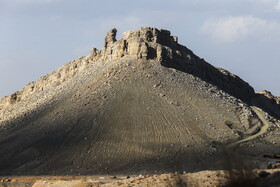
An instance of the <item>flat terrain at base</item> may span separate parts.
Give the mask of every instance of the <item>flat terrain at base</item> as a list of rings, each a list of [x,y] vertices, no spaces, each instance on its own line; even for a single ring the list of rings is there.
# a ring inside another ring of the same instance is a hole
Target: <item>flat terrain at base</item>
[[[0,186],[11,187],[15,186],[28,187],[30,186],[35,187],[71,187],[106,186],[175,186],[217,186],[231,182],[235,182],[234,180],[246,182],[256,182],[260,186],[267,185],[267,184],[271,185],[280,184],[279,175],[280,169],[273,169],[269,170],[261,170],[235,171],[227,172],[223,170],[211,171],[207,171],[209,170],[199,172],[182,174],[163,174],[131,176],[61,176],[32,176],[10,177],[0,177]]]

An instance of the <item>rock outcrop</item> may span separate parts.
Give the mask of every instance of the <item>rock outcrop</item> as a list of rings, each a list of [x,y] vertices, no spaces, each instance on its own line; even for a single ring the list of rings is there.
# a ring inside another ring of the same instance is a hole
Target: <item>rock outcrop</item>
[[[256,97],[253,100],[253,104],[257,105],[258,107],[262,108],[273,116],[277,118],[280,118],[280,97],[275,96],[270,92],[266,90],[263,90],[256,93]]]
[[[111,30],[106,34],[104,47],[106,48],[111,45],[115,42],[117,41],[116,38],[117,28],[116,30],[115,28]]]
[[[114,37],[116,32],[115,28],[107,34],[105,41],[105,45],[107,48],[102,52],[107,54],[107,58],[111,53],[111,58],[115,60],[119,59],[126,55],[132,56],[136,58],[140,58],[157,61],[165,66],[175,68],[185,72],[190,73],[200,78],[217,86],[228,93],[244,101],[249,102],[251,97],[255,95],[253,88],[246,82],[241,79],[237,76],[227,71],[220,68],[216,68],[197,56],[190,50],[178,43],[178,37],[172,36],[169,31],[165,30],[147,27],[142,27],[141,30],[125,32],[120,40],[116,42]],[[106,45],[106,43],[110,43],[110,45]]]
[[[257,94],[262,95],[263,95],[269,99],[272,104],[278,104],[279,106],[280,102],[280,97],[276,96],[275,96],[270,92],[266,90],[262,90],[262,91],[257,92]]]
[[[126,56],[137,59],[143,59],[156,61],[165,66],[175,68],[181,71],[189,73],[215,85],[219,88],[236,97],[246,102],[250,102],[251,97],[255,95],[253,88],[247,83],[235,75],[225,70],[219,68],[215,68],[204,60],[195,55],[192,51],[183,46],[178,43],[178,37],[174,36],[171,36],[170,31],[148,27],[142,27],[140,30],[130,31],[124,33],[122,38],[117,42],[116,37],[117,29],[110,30],[106,35],[105,40],[104,49],[100,50],[93,48],[88,56],[84,57],[80,57],[68,63],[57,70],[39,79],[38,81],[29,83],[26,87],[8,97],[0,98],[0,122],[8,119],[6,111],[13,114],[13,105],[33,96],[34,95],[60,85],[68,81],[92,64],[98,61],[113,61],[118,60]],[[32,104],[28,106],[28,110],[36,109],[37,105],[32,106]],[[23,109],[20,113],[24,114],[27,112]],[[48,98],[44,101],[47,102]]]
[[[0,99],[0,122],[8,119],[7,115],[5,111],[11,112],[13,109],[13,105],[48,89],[59,86],[84,70],[91,64],[97,61],[119,60],[125,56],[129,56],[136,59],[140,59],[153,60],[165,66],[175,68],[184,72],[190,73],[214,85],[232,95],[248,103],[255,95],[253,88],[246,82],[237,76],[223,69],[214,67],[201,58],[195,55],[192,51],[178,43],[178,37],[170,35],[170,31],[148,27],[142,27],[140,30],[130,31],[124,33],[122,38],[118,41],[116,39],[117,30],[115,29],[110,30],[106,35],[105,40],[104,49],[100,50],[93,48],[88,56],[84,57],[80,57],[66,64],[54,72],[39,79],[38,81],[29,83],[26,87],[10,96],[6,97]],[[275,101],[279,108],[279,98],[273,97],[271,103]],[[28,110],[36,108],[36,105],[28,107]],[[268,99],[272,98],[270,95]]]

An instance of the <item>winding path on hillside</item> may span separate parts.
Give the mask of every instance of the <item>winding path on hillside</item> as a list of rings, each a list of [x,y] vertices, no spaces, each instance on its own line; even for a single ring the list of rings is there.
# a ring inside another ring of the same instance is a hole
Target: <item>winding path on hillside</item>
[[[253,106],[251,106],[252,109],[256,114],[263,124],[263,125],[258,133],[255,134],[246,138],[239,140],[228,145],[227,147],[232,147],[244,142],[246,142],[253,139],[258,137],[262,135],[267,132],[268,128],[269,128],[270,124],[265,118],[263,111],[260,111],[257,107]]]

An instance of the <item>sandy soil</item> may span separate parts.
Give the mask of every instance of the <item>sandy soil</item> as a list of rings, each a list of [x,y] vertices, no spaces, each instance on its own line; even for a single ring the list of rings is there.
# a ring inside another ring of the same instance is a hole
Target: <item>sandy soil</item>
[[[204,187],[209,186],[232,185],[254,185],[263,186],[268,185],[268,186],[280,184],[279,177],[280,176],[279,172],[280,170],[255,170],[251,171],[233,171],[229,172],[221,171],[204,171],[192,173],[180,174],[164,174],[132,176],[128,177],[129,176],[45,176],[35,177],[37,176],[14,177],[0,177],[0,186],[11,187],[17,186],[26,187],[71,187],[108,186],[135,186],[139,187],[160,186],[164,187],[179,186],[199,186]]]

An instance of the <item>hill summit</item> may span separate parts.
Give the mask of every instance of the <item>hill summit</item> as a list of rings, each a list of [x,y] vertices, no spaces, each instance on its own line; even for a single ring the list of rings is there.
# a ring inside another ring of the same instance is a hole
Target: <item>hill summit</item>
[[[251,167],[263,167],[267,161],[258,157],[263,154],[273,154],[280,142],[278,137],[280,109],[279,98],[266,91],[255,93],[253,88],[239,77],[223,69],[214,67],[203,59],[198,57],[189,49],[178,43],[178,37],[172,35],[166,30],[147,27],[143,27],[139,30],[125,32],[120,40],[116,40],[117,29],[112,29],[106,34],[104,48],[100,50],[93,48],[88,56],[78,58],[36,81],[30,83],[20,91],[0,99],[0,175],[41,174],[58,174],[63,175],[70,174],[147,173],[175,171],[188,171],[223,168],[221,161],[224,148],[233,149],[241,155],[243,160],[255,160]]]

